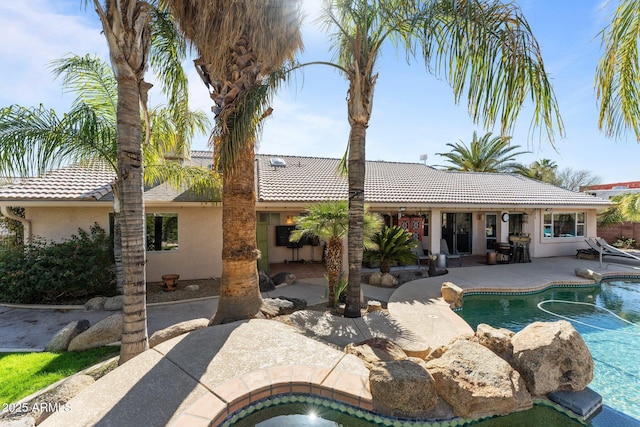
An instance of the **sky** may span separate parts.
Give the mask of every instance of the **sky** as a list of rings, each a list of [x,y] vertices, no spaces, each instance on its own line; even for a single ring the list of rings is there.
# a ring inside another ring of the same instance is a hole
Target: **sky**
[[[620,140],[609,139],[597,126],[597,105],[594,84],[596,66],[602,52],[599,33],[610,20],[615,3],[599,0],[518,0],[540,46],[546,70],[555,91],[567,136],[556,135],[554,146],[545,138],[531,137],[529,131],[531,105],[524,105],[510,141],[529,153],[518,157],[525,165],[544,158],[553,160],[560,169],[567,168],[589,170],[605,183],[639,180],[637,164],[640,157],[640,147],[630,131]],[[370,160],[419,163],[426,153],[428,165],[447,165],[446,159],[436,154],[450,151],[447,143],[469,143],[475,130],[480,136],[488,132],[499,133],[499,128],[485,129],[470,120],[465,99],[457,106],[447,82],[428,72],[420,58],[407,62],[404,52],[396,53],[391,46],[385,49],[376,69],[379,75],[375,90],[372,116],[367,130],[366,157]],[[96,13],[91,7],[85,9],[81,0],[31,0],[23,2],[0,1],[0,107],[12,105],[33,106],[43,105],[61,114],[69,109],[74,95],[64,92],[50,70],[51,62],[71,53],[80,55],[91,54],[108,60],[108,50]],[[297,73],[279,92],[273,102],[274,112],[265,125],[256,151],[263,154],[313,156],[338,158],[344,154],[349,134],[346,107],[347,81],[330,66],[310,66]],[[300,58],[300,62],[325,61],[333,58],[327,36],[314,21],[322,0],[302,0],[306,17],[302,30],[305,49]],[[189,60],[185,65],[189,75],[191,108],[204,110],[212,117],[209,94]],[[193,142],[192,149],[208,150],[208,136],[199,136]],[[157,84],[152,90],[150,104],[161,102],[160,90]],[[148,72],[147,80],[154,81]]]

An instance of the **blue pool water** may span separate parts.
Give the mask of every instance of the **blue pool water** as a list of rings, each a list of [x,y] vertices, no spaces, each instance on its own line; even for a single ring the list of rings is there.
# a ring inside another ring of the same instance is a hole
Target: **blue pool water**
[[[472,295],[464,297],[464,308],[457,313],[475,329],[479,323],[485,323],[495,327],[503,327],[516,332],[535,321],[554,321],[562,319],[569,320],[585,340],[595,362],[594,381],[588,386],[603,396],[605,404],[640,420],[640,283],[631,281],[610,281],[591,288],[556,288],[531,295],[505,296],[497,295]]]

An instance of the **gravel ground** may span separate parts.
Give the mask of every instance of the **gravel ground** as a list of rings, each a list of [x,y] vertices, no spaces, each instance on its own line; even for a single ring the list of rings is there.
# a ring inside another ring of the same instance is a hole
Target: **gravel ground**
[[[176,301],[198,298],[215,296],[219,295],[220,285],[219,279],[203,279],[199,280],[179,280],[175,291],[168,292],[164,290],[162,282],[151,282],[147,283],[147,303],[154,303]],[[195,285],[199,286],[199,290],[195,291],[189,291],[184,288],[189,285]]]

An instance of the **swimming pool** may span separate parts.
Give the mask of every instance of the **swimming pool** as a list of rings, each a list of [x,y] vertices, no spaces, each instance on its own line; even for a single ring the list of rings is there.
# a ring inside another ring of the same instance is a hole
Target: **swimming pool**
[[[627,280],[605,281],[597,286],[586,288],[554,288],[538,293],[527,295],[465,295],[463,309],[457,313],[475,329],[479,323],[485,323],[495,327],[503,327],[517,332],[533,321],[554,321],[562,319],[569,320],[585,340],[595,362],[594,379],[589,387],[602,395],[605,404],[640,420],[640,282]]]

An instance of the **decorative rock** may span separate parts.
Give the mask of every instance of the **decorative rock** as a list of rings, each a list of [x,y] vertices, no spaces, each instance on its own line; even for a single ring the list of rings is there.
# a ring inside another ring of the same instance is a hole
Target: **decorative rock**
[[[345,348],[345,353],[354,355],[363,360],[368,369],[372,369],[377,363],[390,361],[407,359],[407,356],[400,346],[399,346],[392,341],[385,338],[374,337],[356,344],[357,343],[350,343]]]
[[[465,418],[472,418],[496,415],[503,415],[522,410],[532,408],[532,399],[521,376],[505,361],[488,349],[481,345],[470,341],[461,339],[454,342],[443,355],[426,363],[426,367],[435,379],[436,387],[439,396],[447,402],[458,416]]]
[[[375,301],[371,300],[367,302],[367,311],[369,312],[373,312],[382,310],[382,305],[379,301]]]
[[[506,361],[510,363],[513,353],[513,346],[511,340],[515,333],[505,328],[493,328],[492,326],[485,324],[479,324],[473,340],[477,342],[492,351]]]
[[[462,307],[463,303],[463,299],[462,299],[464,291],[458,286],[451,282],[443,282],[441,287],[441,291],[443,298],[445,302],[449,303],[452,308],[457,308]]]
[[[380,286],[383,275],[384,274],[380,272],[376,272],[372,274],[369,279],[369,284],[375,286]]]
[[[123,314],[119,313],[110,316],[97,323],[85,331],[75,337],[69,344],[68,351],[80,351],[104,346],[121,340],[123,325]]]
[[[372,396],[373,411],[397,417],[415,418],[426,417],[436,408],[438,401],[434,379],[427,370],[423,360],[415,358],[409,358],[404,360],[381,362],[370,370],[369,382]]]
[[[388,273],[386,273],[381,277],[380,286],[387,287],[393,287],[397,286],[398,282],[398,280],[392,275]]]
[[[89,311],[98,310],[102,310],[104,307],[105,302],[108,298],[100,296],[98,297],[94,297],[87,301],[84,305],[85,310]]]
[[[277,298],[267,298],[263,299],[263,304],[260,311],[267,317],[274,317],[280,315],[284,315],[293,313],[299,310],[306,309],[307,303],[305,300],[281,296]]]
[[[161,330],[155,332],[149,339],[149,346],[154,347],[159,344],[180,335],[196,330],[208,327],[209,323],[209,319],[205,318],[200,318],[178,323]]]
[[[183,288],[187,291],[197,291],[201,288],[199,286],[194,284],[195,285],[188,285]]]
[[[41,423],[53,413],[50,406],[44,404],[48,402],[52,402],[59,405],[60,410],[63,410],[65,404],[87,387],[95,382],[94,378],[88,375],[79,374],[72,376],[55,388],[41,396],[35,398],[30,406],[38,408],[48,408],[43,411],[38,411],[34,414],[37,416],[36,421],[36,426]]]
[[[104,310],[111,311],[115,311],[122,310],[123,307],[124,297],[123,295],[116,295],[118,296],[111,297],[106,299],[104,303]]]
[[[76,337],[79,334],[89,329],[90,325],[88,320],[82,319],[84,320],[75,321],[68,324],[55,334],[45,349],[46,352],[62,352],[66,351],[72,339]]]
[[[275,285],[271,278],[270,278],[266,272],[260,271],[259,274],[259,287],[261,292],[266,292],[270,291],[275,290]]]
[[[529,325],[514,335],[511,341],[513,345],[513,365],[522,375],[532,395],[542,395],[556,391],[578,391],[584,389],[593,379],[594,362],[588,349],[583,339],[570,323],[564,320],[554,322],[536,322]]]
[[[293,273],[281,272],[271,277],[271,279],[275,285],[276,286],[284,284],[290,285],[294,283],[296,281],[296,277]]]
[[[603,280],[602,279],[602,275],[601,274],[590,269],[579,268],[575,268],[575,275],[582,278],[594,280],[597,284],[598,283]]]

